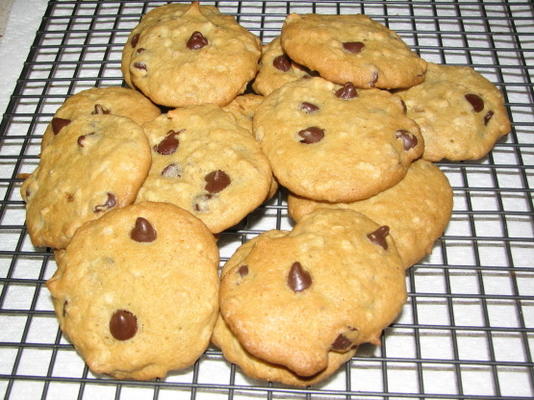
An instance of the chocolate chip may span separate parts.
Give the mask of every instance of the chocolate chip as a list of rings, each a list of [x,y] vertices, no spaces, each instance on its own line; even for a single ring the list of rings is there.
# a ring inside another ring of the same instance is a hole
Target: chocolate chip
[[[87,136],[91,136],[95,134],[96,133],[92,132],[85,135],[82,135],[78,137],[77,142],[78,146],[82,147],[82,148],[86,145],[84,144],[87,137]]]
[[[365,46],[366,45],[362,42],[345,42],[342,44],[344,49],[351,53],[358,54],[356,53],[360,53]]]
[[[238,272],[241,278],[242,278],[248,275],[249,271],[249,270],[247,265],[241,265],[238,269],[237,273]]]
[[[145,63],[141,62],[136,62],[132,65],[136,68],[140,70],[144,70],[147,71],[147,67]]]
[[[155,240],[157,236],[156,230],[153,227],[148,220],[142,217],[137,217],[134,228],[131,230],[130,235],[131,239],[138,242],[151,242]]]
[[[181,169],[179,165],[175,163],[171,163],[164,168],[161,173],[162,176],[170,178],[177,178],[181,177]]]
[[[484,103],[483,99],[479,96],[475,94],[470,93],[465,95],[465,99],[472,105],[474,112],[478,112],[482,111],[484,107]]]
[[[143,53],[146,49],[141,47],[137,49],[136,52],[138,54],[139,54]]]
[[[208,212],[209,210],[209,204],[208,206],[209,200],[214,196],[210,194],[202,194],[197,196],[193,199],[193,209],[197,212],[203,213],[204,212]]]
[[[287,278],[287,283],[290,288],[295,292],[300,292],[310,287],[312,283],[311,275],[305,270],[299,262],[294,262],[292,265]]]
[[[371,80],[369,83],[369,87],[373,88],[375,85],[378,79],[378,72],[374,71],[372,75]]]
[[[188,49],[193,50],[197,50],[202,48],[208,45],[208,40],[204,37],[202,33],[198,31],[195,31],[190,37],[187,42],[186,45]]]
[[[110,110],[106,108],[100,104],[95,104],[94,109],[94,110],[91,114],[95,115],[100,114],[110,114]]]
[[[395,137],[402,140],[404,150],[407,151],[416,146],[418,142],[417,137],[409,132],[409,131],[401,129],[402,130],[397,130],[396,133]]]
[[[100,205],[96,205],[94,208],[94,212],[101,212],[114,207],[116,204],[116,198],[113,194],[108,192],[107,194],[107,198],[105,203]]]
[[[283,54],[284,55],[277,56],[273,61],[273,66],[277,69],[281,71],[286,72],[290,70],[291,66],[291,61],[287,55]]]
[[[494,113],[491,109],[490,111],[488,111],[484,117],[484,125],[487,125],[491,118],[493,117]]]
[[[175,137],[182,131],[177,132],[170,130],[165,137],[158,145],[154,146],[154,150],[158,153],[164,155],[169,155],[174,153],[177,149],[179,144],[179,140]]]
[[[141,34],[137,33],[132,37],[131,42],[132,49],[133,47],[134,49],[137,45],[140,35]]]
[[[317,111],[321,108],[309,102],[302,102],[299,107],[300,110],[306,113],[312,113]]]
[[[60,118],[58,117],[54,117],[51,122],[52,126],[53,133],[56,135],[58,134],[61,129],[69,124],[70,124],[71,120],[67,119]]]
[[[212,194],[217,193],[221,191],[227,187],[231,182],[230,178],[224,171],[220,170],[216,170],[209,173],[204,177],[205,182],[206,180],[205,190]]]
[[[353,98],[358,96],[358,93],[354,85],[350,82],[346,82],[343,86],[342,88],[338,89],[335,93],[336,97],[346,100]]]
[[[380,246],[386,250],[388,249],[388,245],[386,240],[386,236],[389,234],[390,228],[385,225],[380,227],[374,231],[368,234],[367,236],[371,242]]]
[[[352,342],[347,337],[342,334],[339,334],[331,346],[332,350],[339,351],[345,351],[349,349],[352,345]]]
[[[298,136],[302,138],[299,143],[310,144],[316,143],[322,140],[324,136],[324,130],[318,127],[313,126],[302,130],[298,132]]]
[[[135,315],[129,311],[125,310],[116,310],[113,314],[110,320],[109,325],[109,329],[113,337],[118,340],[124,341],[134,337],[137,332],[138,327],[137,324],[137,319]]]

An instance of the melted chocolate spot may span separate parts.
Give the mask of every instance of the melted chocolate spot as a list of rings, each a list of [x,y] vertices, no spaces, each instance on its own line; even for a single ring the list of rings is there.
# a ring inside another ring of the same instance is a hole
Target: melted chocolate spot
[[[140,70],[144,70],[147,71],[147,67],[145,63],[141,62],[136,62],[132,65],[136,68]]]
[[[340,333],[332,344],[332,349],[336,351],[345,351],[349,349],[352,345],[352,342],[347,337]]]
[[[95,134],[96,133],[92,132],[85,135],[82,135],[78,137],[77,142],[78,146],[79,146],[83,148],[85,146],[84,143],[87,137],[87,136],[91,136]]]
[[[181,169],[179,165],[175,163],[171,163],[164,168],[161,173],[162,176],[172,178],[177,178],[181,177]]]
[[[490,111],[488,111],[484,117],[483,122],[484,120],[484,125],[486,126],[492,117],[493,117],[494,113],[491,109]]]
[[[109,323],[109,329],[112,335],[115,339],[123,341],[132,338],[137,332],[137,319],[135,315],[129,311],[125,310],[116,310],[112,316]]]
[[[209,173],[204,177],[205,182],[206,180],[205,190],[212,194],[217,193],[221,191],[227,187],[231,182],[230,178],[224,171],[220,170],[216,170]]]
[[[365,46],[366,45],[362,42],[344,42],[343,44],[343,48],[349,52],[355,54],[360,53]]]
[[[107,192],[107,198],[105,203],[100,205],[96,205],[94,208],[94,212],[101,212],[114,207],[116,204],[116,200],[115,196],[111,193]]]
[[[373,88],[375,85],[378,79],[378,72],[374,71],[373,74],[369,83],[369,87]]]
[[[148,220],[142,217],[137,217],[134,228],[131,230],[130,235],[131,239],[138,242],[151,242],[155,240],[157,236],[156,230],[153,227]]]
[[[187,42],[186,45],[188,49],[193,50],[197,50],[202,48],[208,45],[208,40],[204,37],[202,33],[198,31],[195,31],[190,37]]]
[[[302,138],[299,143],[310,144],[316,143],[322,140],[324,136],[324,130],[318,127],[312,126],[314,127],[309,127],[298,132],[298,136]]]
[[[94,109],[95,110],[91,113],[94,115],[101,114],[110,114],[111,111],[100,104],[95,104]]]
[[[342,88],[338,89],[335,93],[336,97],[346,100],[348,100],[352,98],[359,96],[358,95],[357,91],[354,85],[350,82],[346,82],[343,86]]]
[[[367,236],[371,242],[382,247],[384,250],[388,250],[388,245],[386,240],[386,236],[389,234],[390,228],[385,225],[380,227],[376,230],[368,234]]]
[[[177,149],[179,144],[179,140],[175,137],[182,131],[176,132],[172,130],[167,133],[166,137],[158,144],[159,145],[154,146],[154,150],[158,153],[164,155],[169,155],[174,153]]]
[[[286,72],[291,68],[291,61],[287,55],[283,54],[284,55],[277,56],[273,61],[273,66],[277,69],[281,71]]]
[[[409,131],[400,129],[402,130],[397,130],[396,133],[395,137],[402,140],[404,150],[407,151],[416,146],[418,142],[417,137],[409,132]]]
[[[472,105],[474,112],[478,112],[482,111],[484,107],[484,103],[483,99],[479,96],[475,94],[465,94],[465,99]]]
[[[137,45],[140,35],[141,34],[137,33],[132,37],[131,42],[132,49],[133,47],[134,49]]]
[[[248,275],[249,271],[248,267],[247,265],[243,265],[239,267],[237,272],[238,272],[241,278],[242,278]]]
[[[321,108],[309,102],[302,102],[299,107],[300,110],[308,114],[311,113],[318,111]]]
[[[295,292],[300,292],[310,287],[312,283],[311,275],[305,270],[299,262],[294,262],[292,265],[287,278],[287,283],[290,288]]]
[[[51,122],[52,126],[52,130],[55,135],[57,135],[61,129],[69,124],[70,124],[71,120],[57,117],[54,117]]]
[[[143,52],[147,49],[140,47],[142,48],[137,49],[136,52],[138,54],[144,53]]]
[[[214,196],[210,194],[203,194],[195,197],[193,201],[193,207],[196,212],[205,212],[209,211],[209,207],[208,204],[209,200]]]

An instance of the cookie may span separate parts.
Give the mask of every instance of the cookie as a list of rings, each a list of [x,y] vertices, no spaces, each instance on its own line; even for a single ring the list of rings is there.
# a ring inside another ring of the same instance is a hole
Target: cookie
[[[152,165],[149,175],[140,190],[136,201],[157,201],[173,203],[187,210],[202,220],[213,233],[218,233],[234,225],[265,201],[268,195],[272,177],[270,166],[258,143],[250,133],[239,126],[233,116],[214,104],[181,108],[173,110],[144,125],[145,130],[152,148]]]
[[[410,87],[424,81],[426,62],[410,49],[395,32],[365,15],[329,15],[309,14],[303,15],[291,14],[286,17],[281,34],[281,43],[284,50],[291,59],[319,73],[321,77],[340,84],[350,82],[357,87],[390,89]]]
[[[255,134],[270,162],[274,173],[280,184],[296,194],[310,199],[334,202],[347,202],[368,198],[398,183],[404,176],[410,164],[422,154],[424,146],[417,124],[406,116],[400,97],[378,89],[356,89],[352,84],[336,85],[320,77],[297,80],[286,84],[266,97],[255,113],[253,123]]]
[[[66,126],[74,119],[81,115],[110,114],[127,117],[140,124],[150,121],[155,118],[161,113],[160,109],[149,100],[137,91],[131,89],[119,87],[103,87],[97,88],[86,89],[71,96],[59,107],[44,133],[41,144],[43,150],[61,131]]]
[[[217,315],[218,305],[218,250],[213,236],[199,220],[180,208],[170,204],[148,202],[114,210],[97,220],[89,222],[79,229],[66,249],[57,252],[58,269],[47,283],[61,329],[94,373],[111,375],[116,378],[146,380],[164,377],[168,371],[186,368],[194,363],[207,348]]]
[[[432,251],[433,244],[442,234],[450,220],[453,203],[453,193],[447,178],[438,167],[425,160],[418,160],[411,165],[405,177],[396,185],[368,199],[349,203],[331,203],[314,201],[290,194],[288,196],[288,213],[297,222],[305,215],[321,208],[350,209],[361,213],[379,223],[390,227],[390,234],[393,238],[404,265],[406,269],[422,259]]]
[[[26,204],[26,224],[32,243],[36,246],[45,246],[55,248],[65,248],[75,231],[85,222],[98,218],[112,209],[123,207],[133,202],[150,168],[151,156],[148,141],[140,125],[128,118],[113,115],[99,114],[78,117],[62,128],[60,134],[43,150],[38,167],[23,184],[21,188],[21,195]]]
[[[510,123],[501,92],[487,79],[470,67],[442,65],[429,63],[425,81],[419,85],[398,93],[403,99],[406,105],[408,116],[418,123],[425,141],[424,158],[431,161],[446,159],[456,161],[480,159],[489,153],[500,138],[510,132]]]
[[[211,103],[223,106],[229,103],[239,94],[245,91],[248,82],[253,79],[257,71],[257,65],[261,52],[261,46],[258,38],[237,23],[232,16],[222,14],[212,7],[200,6],[196,1],[185,9],[182,7],[164,6],[168,12],[152,11],[143,18],[139,26],[132,31],[125,45],[122,61],[122,70],[127,83],[140,91],[157,104],[174,107]],[[157,17],[148,16],[152,12],[157,12]]]
[[[330,351],[344,353],[361,343],[371,342],[377,344],[382,330],[396,318],[406,298],[406,293],[402,263],[386,226],[380,226],[363,215],[350,210],[318,210],[302,219],[290,233],[281,231],[260,235],[248,252],[237,252],[228,261],[231,265],[222,278],[220,290],[220,308],[222,317],[239,342],[249,354],[273,364],[283,366],[299,376],[309,377],[327,369]]]
[[[264,97],[259,95],[253,94],[244,94],[236,97],[232,102],[227,105],[223,107],[223,110],[228,112],[233,115],[240,126],[250,132],[252,136],[252,122],[254,114],[256,110],[263,101]]]
[[[266,96],[272,92],[285,84],[305,77],[309,77],[315,75],[312,71],[305,67],[296,63],[289,58],[282,48],[280,42],[280,37],[276,37],[268,44],[263,48],[259,70],[257,75],[253,82],[252,87],[256,93]]]

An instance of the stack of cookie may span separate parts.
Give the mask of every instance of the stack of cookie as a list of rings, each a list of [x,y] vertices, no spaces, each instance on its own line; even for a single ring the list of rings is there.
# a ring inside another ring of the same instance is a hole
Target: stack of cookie
[[[447,225],[452,209],[452,190],[444,174],[431,161],[481,158],[510,127],[499,91],[473,69],[429,64],[407,48],[398,35],[365,15],[288,15],[280,36],[262,49],[258,38],[212,6],[195,3],[159,6],[146,14],[130,34],[123,50],[122,69],[127,88],[95,88],[73,95],[57,111],[43,137],[40,165],[22,185],[21,192],[26,203],[28,231],[34,245],[54,247],[58,269],[48,283],[60,326],[93,371],[127,379],[152,379],[191,365],[212,341],[226,357],[251,377],[303,387],[324,380],[352,357],[361,343],[379,343],[382,330],[396,319],[406,299],[404,271],[427,255]],[[218,255],[215,235],[239,222],[278,190],[278,184],[287,189],[289,214],[296,223],[292,231],[267,231],[239,247],[217,277]],[[251,86],[256,93],[242,94]]]

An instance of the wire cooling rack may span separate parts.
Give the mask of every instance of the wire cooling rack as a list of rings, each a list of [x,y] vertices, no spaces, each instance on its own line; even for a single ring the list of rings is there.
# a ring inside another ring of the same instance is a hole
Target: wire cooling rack
[[[0,125],[0,394],[6,398],[91,399],[197,399],[292,398],[329,399],[338,398],[427,399],[525,399],[534,397],[534,235],[532,190],[534,180],[534,7],[530,1],[230,1],[208,2],[237,17],[240,23],[267,43],[278,34],[287,13],[365,13],[398,32],[408,44],[430,62],[472,66],[502,89],[513,126],[511,133],[485,158],[477,162],[439,163],[454,188],[454,209],[451,222],[430,256],[407,271],[409,298],[399,319],[385,331],[380,346],[362,346],[355,357],[324,384],[300,390],[245,378],[237,368],[225,361],[218,350],[210,347],[194,366],[155,382],[120,381],[93,375],[59,331],[45,282],[55,270],[53,255],[48,249],[32,247],[24,227],[25,211],[19,192],[22,174],[31,172],[37,166],[40,140],[48,121],[67,96],[89,87],[121,85],[120,59],[123,44],[142,14],[165,1],[50,0],[6,112]],[[223,263],[241,243],[268,229],[289,229],[285,192],[281,192],[238,225],[222,234],[219,241]]]

